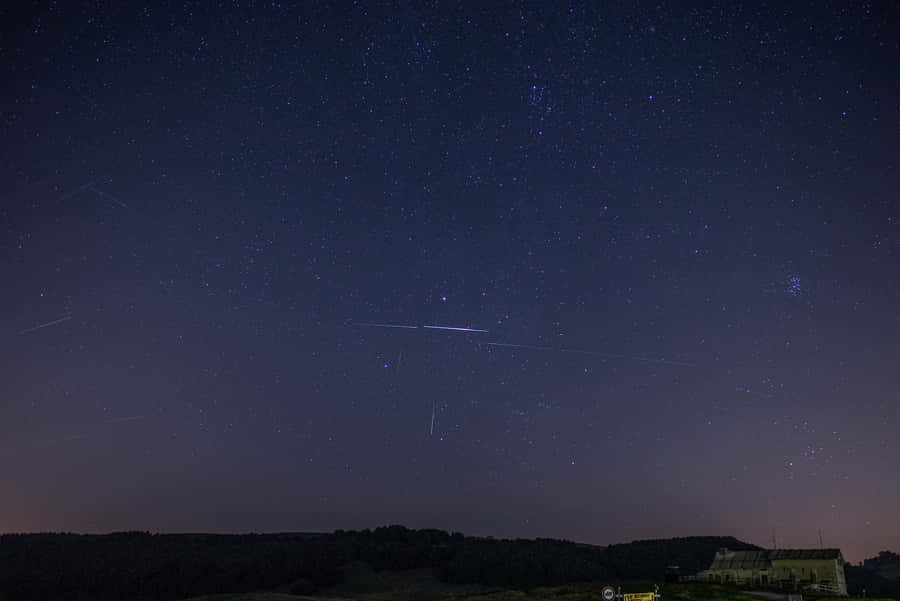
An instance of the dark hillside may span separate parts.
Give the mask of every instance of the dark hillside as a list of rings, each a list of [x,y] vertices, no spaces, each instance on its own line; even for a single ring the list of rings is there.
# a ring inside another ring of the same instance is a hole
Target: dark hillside
[[[604,563],[614,577],[630,579],[661,579],[667,565],[679,565],[682,574],[694,574],[709,567],[711,560],[719,548],[725,547],[734,550],[754,550],[760,548],[732,537],[685,537],[681,538],[641,540],[626,544],[611,545],[605,549]]]
[[[515,540],[469,537],[437,530],[411,530],[399,525],[360,531],[338,531],[328,534],[297,533],[226,535],[200,534],[152,534],[144,532],[125,532],[102,535],[52,534],[0,535],[0,591],[11,601],[131,599],[137,601],[180,599],[194,595],[286,588],[307,594],[343,582],[346,564],[363,561],[377,571],[430,570],[444,583],[477,584],[520,589],[602,579],[607,577],[662,579],[666,566],[677,562],[687,573],[707,566],[719,546],[740,549],[753,547],[730,537],[699,537],[640,541],[606,548],[553,539]]]

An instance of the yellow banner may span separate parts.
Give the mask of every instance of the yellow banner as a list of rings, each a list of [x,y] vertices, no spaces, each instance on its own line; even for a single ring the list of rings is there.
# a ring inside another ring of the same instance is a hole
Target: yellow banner
[[[654,595],[653,591],[648,593],[640,593],[624,594],[624,601],[654,601]]]

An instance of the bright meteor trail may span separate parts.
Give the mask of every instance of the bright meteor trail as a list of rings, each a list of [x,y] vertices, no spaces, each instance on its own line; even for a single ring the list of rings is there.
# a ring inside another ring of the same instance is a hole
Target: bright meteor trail
[[[544,351],[551,351],[589,355],[609,359],[631,360],[644,362],[685,367],[696,367],[694,363],[644,357],[605,353],[585,350],[521,344],[494,342],[488,342],[488,346]],[[474,333],[489,333],[486,329],[433,325],[422,325],[423,329],[451,331]],[[374,323],[361,322],[354,325],[366,327],[396,328],[405,329],[418,329],[419,326],[398,324]]]
[[[423,325],[422,328],[426,329],[482,333],[487,333],[489,330],[459,327],[432,325]],[[418,329],[419,326],[413,325],[379,323],[374,323],[360,322],[353,325],[365,327],[397,328],[402,329]]]
[[[423,328],[428,329],[446,330],[453,331],[470,332],[483,333],[487,333],[489,330],[458,327],[441,326],[433,325],[424,325]]]

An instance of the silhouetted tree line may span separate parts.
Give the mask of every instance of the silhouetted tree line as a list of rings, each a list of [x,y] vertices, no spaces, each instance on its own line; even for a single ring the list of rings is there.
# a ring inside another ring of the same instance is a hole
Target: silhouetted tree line
[[[603,564],[603,549],[556,539],[518,540],[504,540],[469,538],[453,549],[448,559],[435,567],[438,578],[449,583],[477,583],[501,587],[526,588],[600,579],[607,576],[608,572]]]
[[[643,541],[604,548],[555,539],[509,540],[470,537],[438,530],[411,530],[399,525],[359,531],[338,531],[328,534],[250,534],[242,535],[119,533],[104,535],[48,534],[16,534],[0,536],[0,601],[101,601],[123,599],[138,601],[169,601],[204,594],[283,588],[301,595],[342,582],[344,565],[358,560],[380,571],[432,568],[436,577],[448,583],[475,583],[498,587],[527,588],[601,579],[649,578],[662,580],[666,566],[676,564],[687,574],[708,567],[717,548],[756,548],[731,537],[698,537]]]
[[[900,561],[900,555],[887,551],[881,551],[877,557],[868,559],[861,565],[845,564],[845,575],[849,594],[856,596],[861,596],[864,590],[867,597],[883,597],[900,599],[900,578],[890,578],[883,575],[882,570],[889,565],[896,566]],[[895,569],[890,571],[895,573]]]
[[[863,565],[866,569],[882,573],[900,574],[900,555],[889,551],[881,551],[875,556],[864,561]]]
[[[107,535],[35,534],[0,536],[0,599],[4,594],[7,601],[57,600],[62,601],[80,601],[112,599],[157,600],[181,599],[193,595],[254,590],[272,588],[289,582],[306,580],[317,587],[340,582],[344,553],[334,539],[325,536],[281,535],[165,535],[140,532],[124,532]]]

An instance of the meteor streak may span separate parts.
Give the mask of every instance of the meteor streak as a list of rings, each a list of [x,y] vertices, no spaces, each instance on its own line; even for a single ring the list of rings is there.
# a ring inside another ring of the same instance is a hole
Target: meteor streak
[[[66,315],[64,317],[29,328],[23,330],[18,333],[23,334],[28,333],[63,322],[71,319],[72,315]]]
[[[435,402],[434,400],[432,406],[431,421],[429,435],[433,436],[434,423],[435,419]]]
[[[101,196],[109,199],[115,202],[124,208],[129,208],[127,204],[117,197],[102,191],[94,187],[93,184],[88,184],[87,189],[88,189]]]
[[[452,331],[471,332],[482,333],[486,333],[489,331],[484,329],[480,329],[457,327],[442,326],[432,325],[424,325],[423,328],[428,329],[447,330]]]
[[[117,423],[130,421],[141,420],[146,418],[142,415],[137,415],[135,416],[131,416],[111,418],[107,419],[105,423]]]
[[[602,353],[600,352],[575,349],[557,348],[541,346],[492,342],[486,344],[492,346],[510,348],[520,348],[532,350],[553,351],[573,353],[589,355],[611,359],[622,359],[677,366],[688,367],[697,367],[692,363],[635,356]]]
[[[490,342],[486,345],[491,346],[514,348],[522,348],[534,350],[558,350],[551,347],[546,347],[540,346],[519,344],[503,343],[494,342]]]
[[[80,193],[84,190],[92,187],[95,182],[92,181],[85,184],[58,197],[58,200],[61,201]]]
[[[693,363],[655,358],[617,354],[612,354],[587,350],[523,344],[496,342],[487,342],[487,346],[506,348],[515,348],[540,351],[550,351],[588,355],[609,359],[629,360],[667,365],[686,367],[697,367]],[[473,328],[436,325],[430,324],[421,326],[424,329],[476,333],[488,333],[490,330]],[[418,329],[420,326],[397,324],[360,322],[354,325],[365,327],[397,328],[404,329]],[[399,372],[400,357],[398,355],[397,368]]]
[[[144,415],[136,415],[132,416],[114,417],[105,419],[103,422],[85,425],[79,432],[74,433],[58,438],[44,440],[36,443],[36,447],[45,447],[78,440],[94,438],[98,437],[101,433],[103,426],[108,426],[125,422],[129,422],[146,419]]]

